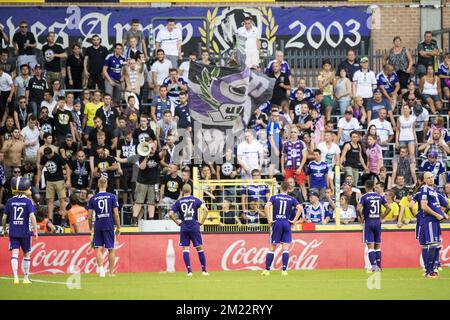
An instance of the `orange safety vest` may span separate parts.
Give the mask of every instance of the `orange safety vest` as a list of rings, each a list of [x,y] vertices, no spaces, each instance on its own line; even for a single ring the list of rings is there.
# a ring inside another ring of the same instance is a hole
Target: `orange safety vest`
[[[38,233],[47,233],[49,231],[47,227],[48,221],[49,221],[48,218],[47,218],[40,222],[37,222],[37,227]]]
[[[77,224],[79,233],[90,232],[88,218],[89,214],[87,210],[83,207],[78,205],[75,205],[69,210],[68,215],[71,232],[75,232],[74,224]]]

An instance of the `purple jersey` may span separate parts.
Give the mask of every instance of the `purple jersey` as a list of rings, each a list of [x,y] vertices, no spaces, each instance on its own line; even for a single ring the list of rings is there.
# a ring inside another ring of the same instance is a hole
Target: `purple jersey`
[[[390,76],[387,76],[384,72],[380,72],[377,76],[377,85],[380,86],[384,87],[387,93],[390,94],[395,90],[396,86],[399,82],[399,80],[397,75],[394,71]]]
[[[294,142],[290,140],[289,140],[284,143],[283,150],[283,154],[285,157],[285,168],[288,169],[292,170],[296,170],[299,168],[302,161],[302,152],[306,147],[304,142],[300,140],[298,140]]]
[[[186,196],[178,199],[172,207],[171,210],[177,214],[182,222],[181,225],[181,231],[183,232],[196,231],[200,230],[198,222],[198,209],[204,204],[201,200],[193,196]]]
[[[382,205],[387,203],[384,197],[374,192],[369,192],[360,197],[359,204],[363,205],[362,213],[365,221],[374,221],[381,222],[380,216],[381,210],[381,205]]]
[[[310,177],[310,188],[313,189],[317,189],[326,188],[327,186],[326,175],[328,172],[328,166],[326,162],[322,161],[319,163],[313,160],[309,164],[307,169],[307,173]]]
[[[421,186],[421,198],[419,199],[427,201],[428,207],[435,212],[443,216],[443,214],[439,198],[438,193],[435,189],[432,188],[427,186],[423,186],[422,188]],[[434,221],[438,220],[434,217],[424,212],[423,215],[424,219],[430,219]]]
[[[291,213],[292,213],[299,203],[296,199],[286,194],[280,194],[276,195],[272,195],[269,202],[272,203],[273,209],[273,221],[275,222],[283,220],[287,220],[291,217]]]
[[[246,194],[248,198],[248,202],[253,201],[260,201],[264,203],[266,202],[266,196],[269,192],[269,190],[268,186],[264,185],[258,185],[256,186],[251,186],[243,187],[243,193],[245,193]]]
[[[114,231],[114,208],[118,208],[118,204],[117,200],[116,195],[106,192],[100,192],[93,196],[90,200],[88,206],[88,210],[93,210],[94,214],[93,220],[94,222],[94,231]]]
[[[18,195],[9,199],[6,204],[4,210],[5,213],[9,222],[9,238],[26,238],[32,236],[32,227],[30,217],[31,213],[37,212],[32,202],[29,198],[24,195]]]

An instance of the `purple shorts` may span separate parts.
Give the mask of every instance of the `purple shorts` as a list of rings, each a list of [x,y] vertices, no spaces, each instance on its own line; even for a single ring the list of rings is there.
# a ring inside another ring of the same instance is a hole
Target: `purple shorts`
[[[26,237],[24,238],[10,238],[9,249],[10,250],[18,249],[22,248],[23,253],[27,253],[31,251],[31,237]]]
[[[424,238],[425,244],[438,243],[442,242],[441,241],[441,230],[440,223],[435,218],[431,217],[432,218],[425,218],[421,227],[424,230],[422,231]]]
[[[423,229],[423,225],[421,223],[420,225],[416,225],[416,238],[421,246],[426,245],[425,237]]]
[[[282,220],[278,221],[273,224],[270,236],[270,243],[273,244],[286,243],[288,244],[292,242],[292,235],[291,226],[288,220]]]
[[[366,243],[381,243],[381,221],[372,221],[374,222],[369,221],[365,221],[364,223],[363,230],[363,242]]]
[[[180,234],[180,239],[179,246],[186,247],[190,246],[190,242],[192,241],[192,243],[195,248],[203,245],[200,231],[181,231]]]
[[[94,231],[94,235],[93,240],[95,249],[96,248],[103,247],[110,250],[115,248],[115,234],[114,230],[100,230],[98,231]]]

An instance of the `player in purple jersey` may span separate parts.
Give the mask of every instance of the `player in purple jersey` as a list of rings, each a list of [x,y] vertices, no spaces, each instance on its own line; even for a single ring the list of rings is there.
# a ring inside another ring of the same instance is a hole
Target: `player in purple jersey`
[[[34,233],[35,242],[38,238],[38,233],[35,215],[36,210],[31,199],[26,196],[31,194],[31,184],[28,179],[21,177],[13,177],[11,181],[11,188],[14,196],[8,200],[4,208],[4,213],[2,220],[2,224],[4,232],[4,237],[9,236],[10,243],[9,248],[11,252],[11,263],[14,279],[14,284],[19,284],[18,271],[18,260],[20,247],[23,252],[22,268],[24,275],[23,284],[30,284],[29,276],[31,248],[31,237]],[[6,228],[7,222],[9,225],[9,229]]]
[[[391,209],[385,198],[379,194],[374,192],[374,180],[368,180],[365,184],[366,193],[360,198],[357,208],[358,214],[358,218],[363,225],[363,238],[365,244],[366,242],[368,249],[368,253],[371,266],[372,266],[370,272],[381,271],[381,220],[385,218],[390,213]],[[382,204],[386,209],[383,215],[381,215],[381,208]]]
[[[99,275],[101,277],[105,277],[105,272],[103,264],[103,253],[104,249],[109,250],[109,276],[114,276],[114,271],[116,259],[115,254],[116,236],[120,234],[120,224],[117,199],[115,195],[106,191],[108,186],[108,181],[107,177],[103,176],[99,178],[98,183],[99,192],[90,199],[88,204],[89,218],[89,224],[93,241],[93,247],[97,249],[96,256]],[[114,230],[114,225],[117,228]]]
[[[278,244],[282,244],[283,251],[282,260],[282,275],[285,276],[289,274],[286,271],[289,259],[289,247],[292,241],[292,237],[291,224],[295,224],[302,213],[302,207],[296,199],[288,195],[289,183],[287,182],[282,182],[281,187],[280,194],[272,196],[265,206],[265,211],[271,231],[270,238],[270,248],[267,254],[266,261],[266,267],[262,274],[266,276],[270,275],[270,269],[274,259],[274,252]],[[295,208],[297,211],[293,221],[289,220],[291,213]],[[272,212],[269,211],[272,206]]]
[[[203,201],[191,195],[192,191],[190,185],[187,184],[182,187],[182,197],[179,198],[172,207],[169,213],[169,217],[180,227],[180,239],[179,246],[183,247],[183,257],[187,270],[187,275],[192,277],[192,270],[190,262],[189,247],[191,242],[197,251],[202,269],[202,274],[206,276],[209,275],[206,268],[206,259],[203,247],[203,243],[200,230],[200,226],[204,224],[208,214],[208,210]],[[202,214],[199,220],[199,210]],[[177,219],[176,214],[179,218]]]
[[[421,192],[421,188],[424,183],[424,178],[423,173],[418,173],[417,177],[418,181],[418,187],[409,205],[411,211],[416,217],[416,221],[415,236],[418,241],[421,248],[422,261],[425,263],[427,249],[424,238],[422,231],[421,233],[423,218],[423,213],[420,206]],[[416,211],[414,210],[415,202],[418,206]]]
[[[448,218],[448,215],[444,212],[442,210],[438,194],[434,187],[434,178],[433,174],[429,172],[424,172],[424,179],[425,185],[421,187],[420,207],[423,213],[422,231],[424,235],[424,238],[427,249],[424,262],[426,271],[425,273],[425,277],[430,278],[436,278],[439,274],[434,270],[441,241],[441,233],[440,222]]]

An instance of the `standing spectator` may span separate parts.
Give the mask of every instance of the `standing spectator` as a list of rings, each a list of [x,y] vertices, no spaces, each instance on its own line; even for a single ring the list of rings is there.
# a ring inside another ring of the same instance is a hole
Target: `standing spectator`
[[[9,42],[9,38],[5,32],[3,26],[0,26],[0,49],[3,49],[3,41],[6,44],[10,43]]]
[[[96,90],[94,93],[92,102],[87,102],[84,107],[83,125],[82,126],[84,131],[85,139],[88,137],[94,126],[94,119],[96,115],[97,110],[101,108],[104,103],[100,100],[102,100],[102,94],[100,90]]]
[[[15,166],[20,167],[22,164],[22,158],[25,158],[25,144],[20,134],[20,130],[18,128],[14,128],[12,138],[4,143],[0,152],[1,152],[5,155],[4,162],[5,175],[8,180],[11,177],[12,169]]]
[[[44,67],[46,71],[47,80],[51,83],[56,80],[60,81],[61,75],[61,59],[67,59],[67,54],[63,48],[63,47],[56,43],[56,33],[52,31],[47,34],[47,43],[42,47],[42,51],[45,63]]]
[[[104,146],[97,145],[96,150],[96,154],[94,157],[94,164],[93,177],[97,179],[103,176],[107,177],[109,182],[107,192],[115,193],[114,189],[115,185],[115,173],[119,168],[117,161],[111,155],[106,153]]]
[[[83,87],[83,60],[84,58],[81,53],[81,46],[77,43],[72,45],[72,54],[68,58],[66,62],[67,75],[66,80],[66,86],[68,89],[81,90]],[[78,98],[80,94],[79,92],[74,92],[75,98]]]
[[[249,207],[247,205],[253,202],[259,206],[264,204],[269,201],[270,195],[270,191],[268,185],[251,185],[247,186],[242,186],[242,207],[244,211]],[[251,175],[253,180],[261,180],[261,172],[257,169],[253,169]]]
[[[358,61],[356,56],[356,52],[352,49],[348,50],[346,59],[339,64],[338,69],[338,75],[340,72],[340,70],[345,69],[347,70],[347,77],[352,81],[353,81],[355,72],[360,70],[360,65]]]
[[[68,219],[70,227],[71,233],[90,233],[89,223],[88,219],[89,215],[88,211],[83,206],[79,205],[79,200],[77,194],[73,193],[69,199],[71,207],[68,213]]]
[[[153,130],[150,128],[148,115],[142,115],[140,118],[140,126],[133,131],[133,138],[137,146],[140,142],[146,141],[149,137],[150,138],[154,141],[156,140],[156,136]]]
[[[384,61],[385,64],[389,64],[393,66],[393,69],[397,75],[399,80],[401,92],[403,93],[407,90],[407,86],[408,82],[412,69],[413,61],[410,49],[402,46],[402,41],[399,36],[395,36],[393,40],[394,46],[385,54]]]
[[[306,189],[306,176],[304,170],[305,164],[307,160],[307,151],[304,142],[298,139],[299,131],[295,126],[290,129],[290,136],[289,140],[285,142],[282,149],[281,162],[281,170],[285,181],[293,177],[297,183],[300,187],[302,192],[303,197],[305,200],[307,194]]]
[[[334,103],[333,96],[336,84],[335,80],[336,74],[335,76],[335,71],[332,70],[331,62],[328,58],[322,62],[322,69],[319,73],[317,80],[317,85],[322,93],[323,91],[323,99],[321,103],[325,112],[325,116],[326,120],[330,120],[333,107]]]
[[[265,68],[265,73],[269,76],[273,75],[273,63],[277,62],[280,64],[280,68],[281,72],[286,74],[290,79],[291,82],[293,82],[293,79],[289,65],[284,59],[284,55],[283,51],[277,50],[275,53],[275,60],[270,61],[266,69]]]
[[[310,191],[318,194],[320,201],[325,197],[325,190],[329,185],[328,171],[328,167],[327,163],[321,160],[321,152],[318,148],[313,151],[314,159],[308,165],[307,169],[308,183]]]
[[[5,142],[6,141],[11,139],[12,137],[13,131],[15,127],[14,120],[15,119],[11,116],[8,116],[4,127],[0,127],[0,143],[2,146]]]
[[[431,31],[425,31],[424,36],[424,41],[418,44],[417,48],[418,56],[418,60],[416,66],[416,73],[421,79],[427,72],[428,66],[432,66],[434,70],[435,60],[439,56],[440,52],[436,41],[432,38],[433,36]]]
[[[49,115],[49,111],[47,107],[42,107],[40,111],[39,119],[38,119],[40,131],[41,137],[40,135],[41,140],[44,140],[44,135],[47,133],[51,135],[53,135],[54,127],[54,118],[50,118]]]
[[[20,129],[26,127],[28,120],[28,119],[32,114],[32,109],[28,106],[26,104],[26,98],[22,96],[23,97],[19,97],[19,102],[18,106],[14,109],[14,122],[16,127]]]
[[[134,96],[130,95],[127,100],[128,104],[128,106],[123,112],[122,116],[125,117],[126,121],[126,126],[132,131],[134,131],[137,126],[139,117],[139,112],[137,108],[135,107],[136,103],[136,99]]]
[[[40,105],[40,113],[44,107],[45,108],[46,108],[51,117],[53,118],[53,111],[57,106],[57,101],[53,99],[51,90],[45,90],[44,93],[44,98]]]
[[[159,88],[163,83],[163,82],[169,75],[169,71],[173,66],[172,62],[168,59],[166,59],[165,51],[161,49],[157,49],[156,54],[157,60],[153,63],[151,67],[152,79],[152,86],[149,88],[154,89],[154,92],[159,92]]]
[[[142,52],[143,52],[146,58],[148,57],[147,47],[146,45],[145,38],[144,34],[142,30],[139,30],[140,23],[138,19],[132,19],[131,24],[131,28],[124,33],[122,45],[123,44],[125,46],[129,46],[131,38],[135,38],[136,39],[137,49]]]
[[[177,123],[178,129],[183,129],[188,132],[182,136],[187,139],[187,148],[190,151],[184,154],[188,156],[187,160],[191,158],[192,152],[192,141],[193,123],[191,118],[189,105],[188,102],[188,95],[186,92],[182,91],[179,96],[180,101],[179,105],[176,106],[175,111],[175,120]]]
[[[2,66],[4,71],[5,72],[9,74],[14,79],[16,75],[16,64],[10,59],[9,54],[9,50],[7,49],[3,49],[1,50],[0,61],[0,66]],[[1,39],[0,41],[1,43]]]
[[[361,57],[361,69],[355,72],[353,78],[353,86],[352,95],[353,97],[360,96],[365,99],[365,103],[369,98],[372,98],[373,94],[373,89],[375,89],[377,82],[376,77],[374,72],[369,69],[369,61],[368,57]]]
[[[33,33],[28,31],[28,25],[26,21],[21,21],[19,25],[20,26],[20,30],[14,34],[12,41],[15,55],[18,56],[17,61],[17,65],[20,66],[24,64],[28,64],[33,70],[37,63],[37,59],[35,54],[34,49],[37,45],[35,37]]]
[[[128,41],[128,45],[126,49],[125,47],[125,52],[124,56],[127,61],[130,59],[134,59],[136,60],[140,59],[140,55],[144,53],[142,51],[138,49],[137,44],[138,46],[137,38],[133,36],[131,36]]]
[[[312,127],[312,118],[310,114],[310,110],[308,104],[304,103],[303,102],[300,106],[300,112],[298,115],[294,113],[294,118],[293,123],[297,126],[299,130],[304,131],[309,133],[311,131]]]
[[[396,181],[397,176],[401,176],[404,177],[405,184],[408,186],[416,185],[417,181],[416,172],[416,166],[415,159],[414,155],[409,154],[408,149],[405,145],[400,148],[400,154],[393,158],[392,175],[392,181]]]
[[[440,110],[441,110],[443,106],[442,101],[442,90],[440,78],[435,74],[434,70],[434,66],[430,65],[431,66],[427,66],[426,73],[420,80],[419,87],[420,92],[424,101],[429,105],[431,113],[434,114],[438,114]]]
[[[55,130],[54,133],[56,140],[58,146],[60,146],[64,141],[67,134],[71,133],[73,137],[76,137],[76,131],[71,112],[65,109],[65,101],[64,97],[60,97],[57,104],[57,108],[53,110]]]
[[[44,144],[38,148],[37,159],[36,163],[38,163],[41,161],[40,160],[44,154],[44,150],[48,147],[52,149],[54,153],[59,154],[59,148],[53,144],[53,136],[49,133],[44,133],[43,138]]]
[[[56,101],[59,99],[57,98],[61,96],[65,97],[65,91],[61,88],[61,84],[60,80],[53,80],[51,83],[51,90],[53,95],[53,99]]]
[[[238,162],[242,169],[241,172],[241,177],[244,179],[252,179],[252,171],[256,169],[261,170],[263,163],[263,149],[261,145],[255,140],[253,134],[251,130],[247,130],[245,133],[245,140],[240,143],[237,148],[237,156]]]
[[[175,27],[175,19],[167,19],[167,26],[159,31],[156,37],[156,50],[162,49],[167,56],[167,58],[171,63],[171,67],[176,68],[178,67],[178,60],[181,60],[182,56],[182,51],[181,47],[182,43],[182,33],[180,29]]]
[[[373,178],[378,178],[380,170],[383,165],[383,156],[381,147],[377,144],[377,137],[371,134],[367,137],[367,146],[366,150],[367,162],[367,166],[370,172],[365,176],[365,180],[376,180]]]
[[[160,163],[162,154],[156,150],[156,144],[153,139],[149,137],[145,140],[152,145],[152,151],[149,155],[144,157],[142,156],[139,157],[139,169],[137,177],[135,193],[135,202],[133,206],[133,213],[132,224],[137,224],[137,223],[141,216],[141,209],[147,198],[147,210],[150,219],[153,219],[155,210],[156,198],[156,187],[160,182]]]
[[[443,90],[443,96],[446,100],[450,100],[450,53],[445,53],[443,62],[439,64],[438,73],[437,73],[441,81],[442,86]]]
[[[391,106],[393,112],[395,112],[397,104],[397,97],[400,90],[400,85],[398,77],[394,71],[394,67],[388,63],[383,66],[383,71],[377,75],[377,81],[378,87],[381,91],[384,97],[390,102]]]
[[[132,131],[128,128],[126,128],[123,138],[119,140],[118,149],[117,147],[116,153],[118,158],[125,159],[136,155],[136,148],[137,146],[134,141],[132,135]],[[127,204],[128,194],[127,190],[133,189],[131,185],[131,181],[133,170],[133,165],[129,163],[120,162],[120,166],[123,174],[120,177],[120,188],[124,190],[123,197],[124,204]]]
[[[248,16],[244,18],[244,25],[237,29],[237,35],[245,39],[245,51],[246,59],[245,63],[247,67],[252,68],[256,67],[257,68],[259,67],[260,59],[259,55],[260,55],[261,42],[260,41],[261,36],[258,29],[254,24],[252,19]]]
[[[39,148],[39,138],[40,134],[39,130],[37,126],[37,119],[34,115],[30,115],[28,122],[28,125],[24,127],[21,131],[21,133],[24,139],[25,147],[25,156],[28,161],[35,163],[37,157],[37,153]]]
[[[65,225],[66,209],[66,186],[63,171],[64,168],[68,173],[70,169],[63,159],[50,148],[46,147],[44,150],[44,155],[40,158],[40,162],[38,164],[38,173],[36,177],[36,187],[39,191],[41,175],[43,168],[46,168],[45,178],[46,184],[46,196],[48,208],[48,216],[51,221],[53,220],[55,194],[57,195],[60,203],[60,208],[59,213],[62,218],[62,225]],[[67,185],[70,186],[70,176],[67,176]]]
[[[348,204],[356,207],[359,201],[359,199],[361,196],[361,192],[356,192],[352,186],[353,185],[347,182],[342,183],[341,194],[342,192],[341,196],[347,196],[349,199]]]
[[[332,131],[325,131],[324,136],[324,141],[318,144],[317,147],[321,152],[321,161],[327,163],[328,171],[328,179],[329,179],[328,183],[334,194],[334,187],[333,183],[334,177],[334,166],[340,163],[340,157],[341,151],[338,145],[332,141]]]
[[[6,121],[7,116],[10,115],[13,110],[13,98],[15,90],[13,83],[12,77],[4,71],[2,66],[0,66],[0,112],[2,115],[2,127]]]
[[[353,111],[349,110],[348,110],[344,112],[344,117],[339,119],[338,124],[338,138],[339,144],[341,147],[345,143],[350,141],[350,134],[356,130],[360,130],[362,128],[361,127],[357,119],[353,117]]]
[[[117,127],[117,123],[119,115],[117,110],[114,108],[112,108],[112,100],[111,95],[106,93],[103,98],[103,105],[101,108],[97,109],[95,116],[100,118],[101,119],[106,131],[108,131],[112,134]]]
[[[33,115],[37,116],[38,114],[39,107],[44,99],[44,94],[45,90],[50,90],[47,82],[42,76],[42,69],[40,64],[36,64],[34,70],[34,76],[29,80],[25,95],[27,99],[27,104],[32,107],[33,111]]]
[[[362,155],[362,148],[359,142],[360,138],[360,134],[354,130],[351,135],[351,140],[343,145],[342,154],[340,161],[340,165],[342,169],[344,164],[344,171],[345,175],[352,175],[355,185],[357,185],[359,180],[360,168],[364,168],[364,173],[369,174],[369,168],[367,167]]]
[[[74,141],[73,137],[71,133],[68,133],[65,138],[65,140],[62,144],[59,149],[61,157],[62,157],[69,165],[72,160],[75,160],[77,151],[78,151],[78,146]]]
[[[287,91],[291,89],[289,77],[286,73],[281,73],[280,65],[277,61],[273,63],[273,73],[270,77],[275,78],[275,83],[274,85],[272,97],[270,101],[273,105],[281,105],[282,101],[287,99]]]
[[[272,107],[271,114],[271,119],[270,119],[266,129],[269,142],[270,153],[271,157],[271,163],[269,167],[269,175],[271,179],[275,173],[274,169],[279,170],[279,160],[281,156],[282,140],[282,131],[284,128],[283,124],[281,123],[278,109]]]
[[[378,119],[379,115],[379,110],[384,109],[388,112],[391,123],[393,128],[395,127],[395,122],[391,105],[388,100],[384,99],[380,89],[378,88],[377,88],[373,90],[373,98],[369,99],[367,105],[367,123],[369,123],[374,119]]]
[[[171,111],[173,116],[172,108],[172,104],[170,100],[168,98],[168,87],[165,85],[161,85],[159,88],[159,96],[158,96],[153,99],[153,103],[151,107],[150,113],[153,120],[156,123],[162,119],[164,111],[167,110]]]
[[[309,204],[305,206],[305,216],[306,222],[310,223],[319,224],[326,224],[329,222],[330,218],[331,217],[327,216],[325,208],[319,200],[319,193],[315,191],[310,191],[309,196]]]
[[[396,149],[400,148],[401,146],[405,146],[408,148],[408,152],[411,156],[415,156],[415,148],[417,144],[416,125],[415,120],[416,122],[416,117],[413,115],[411,115],[411,111],[409,105],[402,105],[402,112],[401,116],[397,119],[396,134]]]
[[[159,198],[162,203],[168,207],[173,205],[180,196],[183,182],[181,178],[178,174],[178,166],[175,164],[170,164],[169,167],[168,173],[162,178]]]
[[[66,174],[71,177],[71,186],[72,192],[76,190],[82,190],[80,189],[90,188],[91,185],[90,180],[91,173],[90,166],[86,162],[86,155],[83,150],[79,150],[76,155],[76,160],[72,160],[68,162],[70,170]]]
[[[414,94],[410,94],[408,98],[408,105],[416,119],[415,122],[415,130],[418,144],[424,143],[425,139],[427,130],[428,132],[429,113],[416,98]]]
[[[340,109],[340,115],[343,115],[344,113],[350,105],[351,101],[352,89],[352,85],[351,81],[347,78],[348,73],[347,69],[343,68],[344,69],[340,69],[339,74],[336,80],[336,83],[335,97]]]
[[[85,81],[87,81],[87,87],[90,89],[97,89],[105,92],[105,82],[102,76],[102,72],[105,60],[108,55],[108,51],[107,48],[101,45],[101,39],[99,35],[93,35],[92,40],[92,46],[88,47],[85,52],[84,63],[84,67]]]
[[[166,142],[161,151],[162,155],[161,166],[164,170],[169,164],[174,163],[181,166],[183,162],[183,155],[182,151],[177,154],[175,154],[175,140],[174,136],[170,135],[168,135],[166,139]]]
[[[14,78],[14,82],[15,90],[16,97],[23,96],[25,96],[25,92],[27,87],[28,87],[28,83],[31,78],[30,75],[30,67],[27,65],[22,65],[19,67],[20,71],[20,75]]]
[[[210,51],[203,49],[201,51],[201,58],[199,62],[202,64],[207,65],[215,65],[211,62],[209,52]]]
[[[394,138],[394,132],[392,126],[390,122],[386,120],[387,115],[387,111],[384,107],[378,111],[379,118],[371,120],[369,124],[368,123],[368,127],[375,125],[376,129],[377,129],[376,133],[380,141],[380,145],[381,145],[383,150],[387,150],[387,144],[391,142]]]
[[[304,97],[304,92],[302,88],[300,88],[296,90],[296,92],[295,99],[291,99],[289,108],[290,110],[290,116],[293,121],[294,125],[299,123],[299,118],[302,114],[302,105],[304,105],[308,106],[308,102]],[[306,115],[308,107],[305,111],[304,109],[304,115]]]
[[[144,74],[145,64],[138,63],[135,58],[129,59],[127,65],[123,69],[123,77],[125,85],[125,96],[124,94],[125,101],[131,95],[135,95],[138,99],[141,95],[141,84],[144,79]]]
[[[267,127],[268,119],[268,117],[266,113],[262,112],[260,108],[256,108],[254,112],[250,118],[247,128],[254,130],[257,134],[259,130],[264,129]]]
[[[189,56],[188,60],[181,63],[178,69],[179,71],[180,76],[183,78],[189,83],[189,79],[188,78],[190,66],[190,62],[194,62],[197,60],[197,56],[195,52],[191,52],[190,54],[189,52]]]
[[[356,97],[353,99],[353,103],[351,107],[353,113],[353,117],[356,118],[361,125],[365,125],[366,123],[367,115],[364,106],[364,101],[362,97]]]
[[[179,103],[179,95],[181,91],[186,91],[188,90],[187,83],[182,77],[179,77],[178,73],[178,69],[174,68],[170,68],[172,69],[169,69],[169,77],[168,77],[163,81],[163,85],[167,86],[168,92],[168,97],[171,101],[175,105]]]
[[[162,120],[158,121],[156,131],[156,136],[160,147],[164,146],[166,142],[166,138],[170,135],[174,136],[175,138],[177,135],[177,124],[173,119],[172,114],[169,110],[165,110],[164,115]]]
[[[91,132],[88,138],[87,145],[88,148],[92,148],[93,145],[97,145],[98,143],[99,138],[98,138],[100,134],[104,135],[107,142],[111,147],[112,149],[116,149],[117,145],[117,137],[114,137],[112,131],[107,128],[104,124],[102,118],[96,116],[94,119],[94,128]]]
[[[113,101],[116,106],[120,104],[122,85],[121,86],[122,76],[122,69],[125,59],[122,55],[123,47],[121,43],[116,43],[114,46],[114,53],[108,55],[105,59],[103,66],[103,75],[105,79],[105,93],[109,93],[113,97]]]

